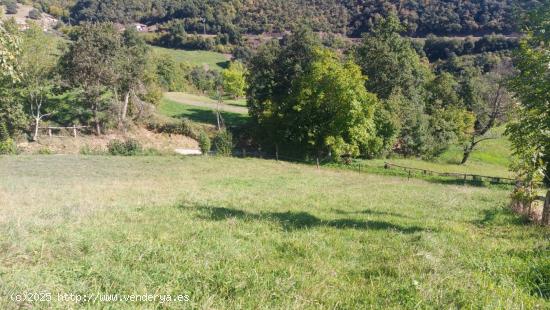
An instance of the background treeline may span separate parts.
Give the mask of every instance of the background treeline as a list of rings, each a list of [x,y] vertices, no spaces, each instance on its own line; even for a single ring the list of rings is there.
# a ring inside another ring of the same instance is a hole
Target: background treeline
[[[175,19],[183,19],[187,32],[206,32],[210,34],[223,33],[239,33],[258,34],[268,32],[282,32],[300,24],[307,25],[315,31],[340,33],[357,37],[371,30],[377,20],[392,13],[397,15],[405,26],[404,33],[410,36],[425,36],[429,34],[444,35],[481,35],[493,33],[509,34],[517,30],[517,19],[524,11],[540,5],[541,1],[533,0],[522,1],[516,0],[487,0],[469,1],[457,0],[435,1],[405,0],[370,0],[366,1],[336,0],[317,1],[313,0],[181,0],[115,0],[111,1],[91,0],[39,0],[35,1],[43,10],[73,23],[85,21],[107,21],[125,23],[139,21],[149,24],[156,24]]]
[[[304,29],[294,31],[280,40],[271,41],[261,46],[248,63],[248,106],[252,120],[249,141],[257,142],[263,150],[296,156],[345,158],[358,157],[369,158],[400,154],[406,156],[436,157],[453,145],[464,146],[464,162],[468,160],[469,155],[491,129],[506,121],[511,103],[510,96],[503,86],[505,80],[513,71],[508,57],[493,55],[470,58],[455,57],[445,62],[433,64],[417,52],[411,40],[402,36],[403,26],[394,15],[379,20],[359,44],[342,55],[322,45],[320,37]]]
[[[160,103],[164,91],[186,91],[212,94],[222,87],[227,96],[238,97],[243,95],[244,68],[238,63],[230,64],[228,68],[220,72],[175,61],[172,57],[154,52],[133,27],[121,31],[111,23],[86,23],[72,28],[65,38],[44,32],[38,24],[31,24],[28,30],[20,31],[13,19],[0,24],[0,53],[1,57],[0,84],[0,143],[13,138],[32,141],[38,141],[40,129],[46,126],[89,126],[87,131],[101,134],[108,130],[117,128],[124,131],[137,124],[150,121],[156,106]],[[15,145],[10,141],[10,150]]]
[[[457,38],[438,37],[433,35],[429,35],[424,42],[419,43],[424,47],[422,49],[430,61],[434,61],[459,56],[492,52],[507,51],[519,47],[519,38],[512,37],[508,37],[501,35],[486,35],[478,39],[474,39],[473,37],[466,37],[465,39]]]

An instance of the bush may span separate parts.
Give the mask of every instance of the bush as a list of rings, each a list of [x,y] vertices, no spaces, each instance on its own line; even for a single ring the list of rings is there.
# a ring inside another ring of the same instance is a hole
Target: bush
[[[28,17],[34,20],[39,20],[42,16],[42,15],[40,11],[36,9],[32,9],[29,13]]]
[[[204,155],[208,155],[209,151],[210,153],[211,145],[211,141],[206,132],[202,131],[199,136],[199,146],[201,150],[201,151]]]
[[[44,147],[40,149],[37,152],[38,155],[49,155],[53,154],[52,149],[51,151],[48,147]]]
[[[138,140],[133,139],[129,139],[125,141],[121,141],[116,139],[111,141],[107,144],[108,153],[115,156],[133,156],[141,154],[144,150]]]
[[[17,148],[15,142],[10,138],[8,138],[3,141],[0,141],[0,155],[3,155],[16,154],[17,150]]]
[[[86,146],[81,147],[79,153],[82,155],[101,155],[105,153],[104,151],[98,148],[93,148],[88,145],[84,145]]]
[[[6,14],[17,14],[18,9],[17,7],[17,3],[14,1],[10,1],[5,3],[6,7]]]
[[[147,125],[147,128],[152,131],[159,133],[163,133],[184,135],[196,140],[200,139],[196,129],[194,123],[188,119],[184,118],[182,121],[176,122],[165,122],[157,120],[150,121]]]
[[[215,151],[217,155],[222,156],[232,156],[233,142],[232,134],[225,130],[217,133],[213,141],[213,146]]]

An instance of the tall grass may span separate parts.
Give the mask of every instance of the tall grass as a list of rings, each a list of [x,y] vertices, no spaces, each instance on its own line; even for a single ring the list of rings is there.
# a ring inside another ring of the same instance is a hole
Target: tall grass
[[[528,309],[549,307],[548,282],[549,229],[526,225],[521,219],[506,211],[509,192],[497,189],[451,186],[393,177],[373,175],[261,160],[224,158],[138,157],[21,156],[0,158],[0,308],[107,308],[126,309],[163,307],[178,308],[304,309],[309,308],[459,308]],[[190,302],[159,305],[150,303],[78,304],[64,302],[15,304],[6,297],[9,292],[46,291],[53,293],[188,294]]]

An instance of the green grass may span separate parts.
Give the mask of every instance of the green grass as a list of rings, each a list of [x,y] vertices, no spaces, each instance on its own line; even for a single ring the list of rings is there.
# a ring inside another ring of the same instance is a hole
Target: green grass
[[[468,163],[481,163],[496,166],[507,167],[510,165],[512,156],[511,151],[511,145],[508,139],[504,135],[505,127],[499,127],[492,130],[491,134],[495,136],[495,139],[481,142],[472,154]],[[440,156],[437,160],[438,162],[450,164],[458,164],[461,162],[463,155],[463,150],[461,147],[455,146]]]
[[[226,98],[225,100],[224,98],[224,103],[226,103],[226,104],[238,107],[247,107],[247,103],[246,98],[242,98],[236,99]]]
[[[478,145],[465,165],[460,165],[463,154],[463,150],[461,146],[454,146],[438,157],[432,160],[423,160],[416,158],[395,158],[371,160],[360,160],[355,163],[360,164],[369,172],[388,174],[382,168],[385,162],[412,168],[423,169],[444,173],[452,173],[471,174],[507,178],[514,178],[514,174],[508,170],[512,159],[510,142],[503,134],[505,128],[501,127],[492,131],[496,139],[484,141]]]
[[[326,169],[318,170],[310,166],[249,159],[161,157],[137,157],[22,156],[0,158],[0,308],[107,308],[126,309],[147,308],[308,309],[428,308],[541,309],[550,307],[550,272],[549,247],[550,229],[528,225],[506,210],[509,192],[497,189],[442,185],[423,181]],[[171,303],[163,306],[149,303],[79,304],[63,302],[15,304],[8,299],[9,292],[86,293],[127,294],[188,294],[191,300],[187,304]]]
[[[228,65],[229,61],[225,55],[220,53],[209,51],[191,51],[158,47],[153,47],[153,51],[159,55],[167,55],[173,58],[177,63],[185,62],[191,65],[197,66],[201,66],[207,65],[209,69],[216,70],[220,70],[225,69]]]
[[[211,108],[191,105],[188,105],[165,98],[164,98],[158,108],[158,112],[163,115],[178,118],[188,118],[196,122],[209,124],[212,125],[216,124],[216,116],[214,112]],[[225,121],[226,125],[233,126],[243,125],[248,119],[248,114],[221,111],[221,114]]]

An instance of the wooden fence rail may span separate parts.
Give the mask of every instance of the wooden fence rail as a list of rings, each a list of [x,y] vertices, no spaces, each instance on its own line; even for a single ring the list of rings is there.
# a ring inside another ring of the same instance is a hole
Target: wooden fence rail
[[[72,134],[76,139],[78,132],[78,130],[84,129],[91,128],[90,126],[79,126],[73,125],[75,126],[65,127],[53,126],[43,127],[39,127],[39,130],[47,130],[49,138],[50,137],[52,137],[52,130],[61,130],[63,129],[72,130]]]
[[[516,180],[511,178],[470,174],[455,173],[443,172],[439,172],[427,169],[416,168],[403,166],[390,163],[386,162],[383,167],[386,169],[396,168],[405,170],[409,175],[410,178],[413,171],[422,173],[424,175],[432,175],[444,177],[449,177],[464,181],[465,184],[467,181],[480,182],[486,180],[494,184],[503,184],[512,185],[516,184]]]

